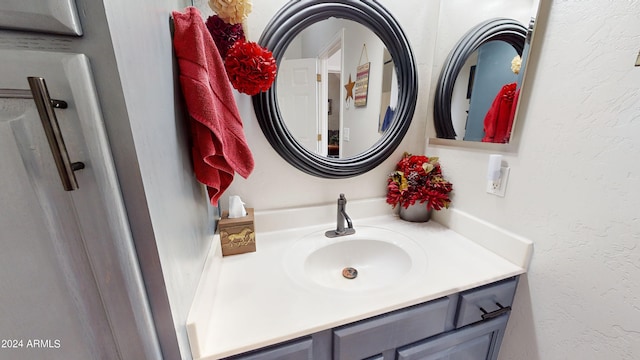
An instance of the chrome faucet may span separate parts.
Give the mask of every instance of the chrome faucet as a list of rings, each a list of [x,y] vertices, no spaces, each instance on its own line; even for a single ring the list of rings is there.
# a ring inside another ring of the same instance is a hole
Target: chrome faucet
[[[340,194],[340,195],[337,201],[337,226],[336,230],[330,230],[325,232],[325,236],[331,238],[342,236],[350,235],[355,233],[351,219],[347,214],[345,210],[346,205],[347,201],[344,194]],[[347,223],[347,228],[345,228],[345,220]]]

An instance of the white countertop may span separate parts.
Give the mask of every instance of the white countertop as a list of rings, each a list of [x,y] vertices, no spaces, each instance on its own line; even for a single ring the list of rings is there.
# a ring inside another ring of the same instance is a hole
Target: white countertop
[[[400,220],[394,214],[353,219],[354,228],[373,226],[396,231],[413,239],[425,251],[427,266],[423,276],[417,281],[396,285],[389,289],[361,294],[302,285],[293,280],[286,270],[283,258],[294,242],[309,234],[334,228],[335,224],[330,223],[287,230],[260,232],[259,216],[256,220],[257,252],[221,258],[219,246],[213,246],[187,321],[187,330],[194,359],[217,359],[270,345],[444,296],[524,273],[531,253],[532,244],[526,241],[513,248],[509,261],[475,242],[433,221],[425,223],[411,223]],[[524,262],[515,261],[523,258]]]

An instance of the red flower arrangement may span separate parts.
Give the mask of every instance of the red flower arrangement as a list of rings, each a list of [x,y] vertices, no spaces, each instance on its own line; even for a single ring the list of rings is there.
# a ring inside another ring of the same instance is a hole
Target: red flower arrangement
[[[228,50],[238,41],[245,41],[245,36],[242,24],[229,24],[225,22],[217,15],[207,17],[206,25],[214,41],[222,59],[226,58]]]
[[[453,188],[452,184],[443,177],[440,164],[437,157],[431,157],[412,155],[405,152],[402,159],[398,163],[395,171],[389,175],[388,180],[387,189],[388,189],[386,202],[390,204],[395,208],[398,205],[407,208],[417,202],[421,204],[426,202],[426,206],[427,210],[433,209],[438,210],[448,207],[451,202],[449,195]]]
[[[225,62],[225,67],[229,78],[234,88],[243,93],[250,95],[255,95],[262,91],[268,90],[275,79],[277,67],[276,62],[271,52],[261,47],[256,43],[252,42],[238,41],[228,50]]]

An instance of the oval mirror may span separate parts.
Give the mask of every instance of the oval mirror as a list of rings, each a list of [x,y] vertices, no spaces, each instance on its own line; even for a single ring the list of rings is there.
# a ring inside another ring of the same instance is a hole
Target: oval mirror
[[[411,122],[417,98],[417,80],[415,60],[406,36],[393,16],[383,7],[375,2],[350,0],[335,2],[316,0],[290,1],[274,17],[266,27],[259,41],[260,45],[272,51],[278,65],[278,73],[275,84],[267,91],[253,97],[254,110],[263,133],[274,149],[290,164],[311,175],[326,178],[338,178],[351,177],[367,172],[381,163],[398,147]]]

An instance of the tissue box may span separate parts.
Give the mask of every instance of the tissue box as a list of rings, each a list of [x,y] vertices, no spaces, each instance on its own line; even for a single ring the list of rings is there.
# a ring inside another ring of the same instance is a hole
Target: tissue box
[[[223,256],[239,254],[256,251],[256,247],[254,221],[254,208],[246,208],[247,215],[240,218],[228,218],[228,211],[223,211],[222,216],[218,223],[222,252]]]

